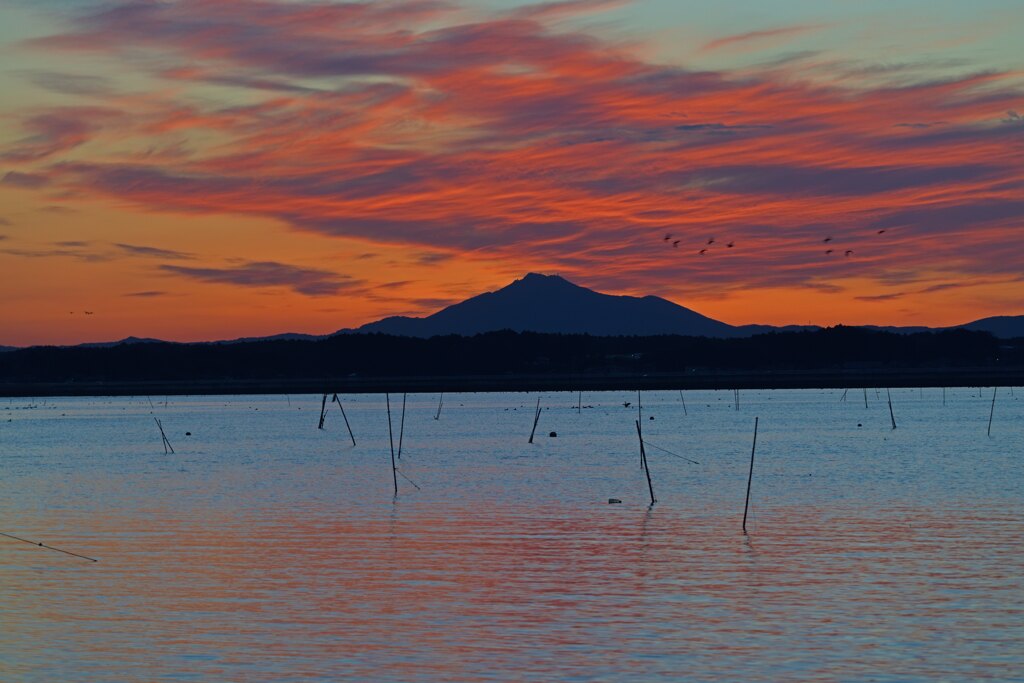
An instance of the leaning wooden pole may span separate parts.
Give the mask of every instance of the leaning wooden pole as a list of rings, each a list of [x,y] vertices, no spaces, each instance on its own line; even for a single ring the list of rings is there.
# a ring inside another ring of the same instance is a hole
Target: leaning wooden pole
[[[866,388],[863,388],[863,393],[864,403],[865,409],[868,409],[868,399],[867,395]]]
[[[395,454],[390,406],[389,394],[386,393],[386,401],[389,432],[389,439],[391,450],[391,458],[393,475],[394,489],[394,494],[396,497],[398,493],[397,480],[397,467],[395,458]]]
[[[657,502],[653,491],[653,487],[645,452],[640,421],[636,419],[636,426],[638,434],[638,438],[640,443],[640,449],[642,462],[645,472],[649,489],[650,497],[652,506]]]
[[[158,426],[159,430],[161,434],[163,445],[165,449],[165,454],[169,453],[168,452],[168,448],[171,455],[175,452],[165,433],[160,420],[156,418],[154,418]]]
[[[332,397],[332,402],[336,402],[339,406],[342,415],[351,439],[353,446],[356,446],[356,441],[354,438],[354,436],[345,412],[340,399],[336,393]]]
[[[682,390],[679,390],[679,393],[682,404],[682,406],[684,410],[684,416],[688,415],[688,412],[686,406],[684,395]]]
[[[540,397],[538,397],[536,406],[535,411],[535,415],[530,437],[529,438],[528,443],[532,444],[534,438],[536,427],[538,423],[541,412],[540,403]]]
[[[580,390],[578,393],[578,404],[577,406],[578,414],[581,414],[582,398],[582,393]]]
[[[407,394],[403,392],[403,397],[402,410],[400,422],[400,430],[398,452],[398,459],[401,459],[402,448],[404,433],[404,424],[406,409],[406,402]]]
[[[887,392],[888,404],[891,420],[892,428],[894,431],[897,427],[892,406],[891,393],[887,387]]]
[[[992,400],[990,412],[990,417],[988,423],[988,427],[987,434],[990,438],[991,434],[991,429],[994,413],[994,409],[998,387],[994,387]]]
[[[638,416],[637,421],[638,425],[642,418],[641,399],[641,393],[638,389],[637,394]],[[639,462],[641,467],[645,467],[645,453],[643,444],[641,438],[640,451],[640,455],[639,453],[640,460]]]
[[[435,420],[439,420],[443,403],[443,392],[440,393],[438,408],[434,417]]]
[[[323,395],[321,409],[318,426],[318,429],[322,430],[323,429],[326,413],[326,407],[327,395],[326,391]]]
[[[755,417],[755,425],[748,480],[742,526],[743,533],[746,534],[746,525],[748,513],[754,462],[759,418]]]

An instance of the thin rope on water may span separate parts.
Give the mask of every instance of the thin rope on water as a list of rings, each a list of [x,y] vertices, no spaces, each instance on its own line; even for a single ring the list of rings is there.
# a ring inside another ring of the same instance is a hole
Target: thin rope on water
[[[397,468],[394,470],[402,477],[411,484],[418,490],[422,490],[420,486],[418,485],[411,479],[407,476],[400,470]]]
[[[29,544],[83,559],[93,562],[98,562],[97,559],[48,545],[41,542],[37,542],[28,540],[8,533],[0,532],[0,536],[2,536]]]
[[[644,444],[651,447],[670,455],[680,459],[684,460],[693,464],[700,464],[699,462],[678,454],[668,450],[649,442],[650,441],[643,440]]]

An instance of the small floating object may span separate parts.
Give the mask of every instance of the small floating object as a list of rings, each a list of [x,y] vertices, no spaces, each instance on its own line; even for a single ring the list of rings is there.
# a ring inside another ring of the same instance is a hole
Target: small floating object
[[[620,504],[623,502],[619,499],[615,498],[609,498],[608,501],[609,504]]]
[[[653,420],[655,419],[654,416],[650,416],[649,419],[649,420]]]
[[[557,437],[557,432],[553,431],[552,430],[549,434],[550,439],[551,438],[553,438]]]
[[[184,434],[187,436],[191,436],[193,434],[189,431],[188,431]]]

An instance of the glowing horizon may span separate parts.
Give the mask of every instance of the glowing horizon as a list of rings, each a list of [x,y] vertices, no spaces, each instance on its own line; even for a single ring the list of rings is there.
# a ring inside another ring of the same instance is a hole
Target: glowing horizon
[[[299,332],[320,334],[394,315],[425,315],[533,272],[557,273],[584,287],[612,294],[655,294],[729,324],[858,324],[947,326],[995,315],[1024,315],[1024,59],[1015,53],[1015,28],[1024,25],[1024,8],[1004,0],[978,0],[969,14],[951,4],[865,2],[842,9],[786,0],[767,11],[745,0],[742,14],[688,2],[584,0],[542,3],[414,0],[356,3],[267,0],[12,2],[0,33],[5,98],[0,107],[0,269],[4,274],[0,344],[78,343],[135,336],[192,341]]]

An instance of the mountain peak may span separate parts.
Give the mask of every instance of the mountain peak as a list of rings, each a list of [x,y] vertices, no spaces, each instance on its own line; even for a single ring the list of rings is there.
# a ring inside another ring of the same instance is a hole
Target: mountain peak
[[[530,332],[616,336],[671,334],[723,337],[737,336],[733,327],[661,298],[650,295],[644,298],[603,294],[575,284],[560,276],[531,272],[500,289],[476,296],[448,307],[424,318],[406,318],[399,321],[386,319],[358,328],[363,331],[425,337],[450,334],[470,335],[505,329]]]
[[[570,285],[574,287],[579,287],[559,275],[551,275],[531,272],[507,286],[512,286],[518,284],[541,285]]]

